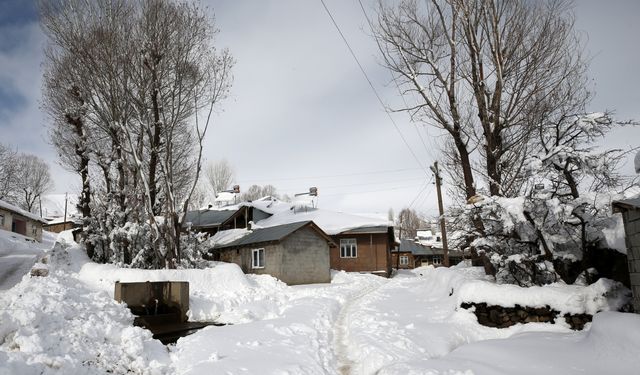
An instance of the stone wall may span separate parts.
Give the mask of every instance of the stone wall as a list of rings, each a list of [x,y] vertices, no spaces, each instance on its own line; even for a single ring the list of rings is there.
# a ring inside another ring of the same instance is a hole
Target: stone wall
[[[625,225],[628,266],[630,279],[630,288],[633,294],[633,300],[634,310],[640,314],[640,209],[636,209],[634,210],[627,210],[622,213]]]
[[[539,307],[532,307],[516,305],[513,307],[504,307],[496,305],[489,305],[486,303],[463,303],[459,306],[467,310],[473,308],[479,324],[490,327],[501,328],[505,328],[520,323],[524,324],[533,322],[548,323],[555,324],[558,319],[564,319],[573,330],[582,330],[585,324],[592,321],[592,316],[588,314],[565,314],[559,318],[559,311],[553,309],[549,306]]]

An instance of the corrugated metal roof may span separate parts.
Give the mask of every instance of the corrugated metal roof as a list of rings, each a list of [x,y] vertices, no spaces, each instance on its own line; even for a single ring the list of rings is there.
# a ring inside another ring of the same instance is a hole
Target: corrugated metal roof
[[[218,226],[222,224],[233,216],[238,210],[197,210],[195,211],[188,211],[185,217],[184,223],[190,223],[194,227],[205,227]]]
[[[281,240],[290,234],[307,225],[313,221],[302,221],[304,222],[299,222],[264,228],[257,229],[247,235],[236,240],[221,246],[216,246],[213,248],[217,249],[241,247],[262,243],[277,241]]]
[[[387,226],[366,226],[368,227],[363,227],[350,229],[340,233],[338,234],[355,234],[376,233],[387,233],[389,227]]]

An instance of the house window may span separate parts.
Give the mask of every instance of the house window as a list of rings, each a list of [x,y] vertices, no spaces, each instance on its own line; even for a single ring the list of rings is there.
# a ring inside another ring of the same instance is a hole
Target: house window
[[[409,261],[408,256],[404,255],[402,256],[400,256],[400,265],[408,265],[409,263]]]
[[[356,239],[340,239],[340,257],[343,258],[356,258],[357,256],[357,246]]]
[[[432,259],[432,263],[435,265],[440,265],[442,264],[442,260],[440,256],[434,256]]]
[[[255,269],[264,268],[265,266],[265,252],[264,248],[259,248],[261,249],[253,249],[252,252],[252,268]]]
[[[4,228],[5,222],[5,220],[4,215],[0,214],[0,227]]]
[[[33,225],[32,226],[32,235],[33,237],[37,237],[37,235],[38,231],[37,226]]]

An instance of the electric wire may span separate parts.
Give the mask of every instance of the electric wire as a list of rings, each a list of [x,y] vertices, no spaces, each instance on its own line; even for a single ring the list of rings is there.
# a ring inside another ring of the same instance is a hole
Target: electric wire
[[[399,127],[389,112],[389,111],[374,85],[373,84],[346,38],[324,1],[325,0],[320,0],[324,8],[348,49],[373,92],[379,102],[399,135],[407,148],[410,152],[415,160],[425,173],[427,176],[429,173],[415,153],[400,130]]]

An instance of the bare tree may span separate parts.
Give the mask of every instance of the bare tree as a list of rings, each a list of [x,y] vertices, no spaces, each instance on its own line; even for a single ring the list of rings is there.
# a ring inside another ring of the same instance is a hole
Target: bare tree
[[[16,187],[17,199],[17,203],[24,209],[30,212],[35,212],[36,204],[44,193],[48,191],[52,188],[53,184],[49,170],[49,166],[41,159],[33,155],[22,154],[17,158],[18,168],[18,175]]]
[[[209,187],[213,192],[214,196],[223,191],[229,189],[234,176],[233,169],[230,164],[225,158],[216,162],[209,162],[205,170],[206,181],[208,182]]]
[[[398,223],[401,233],[401,239],[414,239],[417,234],[417,230],[421,228],[425,223],[423,219],[419,216],[415,210],[409,208],[405,208],[400,211],[398,218]]]
[[[484,177],[490,195],[518,195],[524,178],[525,156],[537,150],[533,137],[541,106],[562,106],[567,99],[557,93],[564,91],[565,83],[585,71],[579,41],[573,29],[573,19],[566,1],[551,0],[538,2],[486,0],[431,0],[424,2],[407,0],[394,7],[380,3],[378,20],[374,33],[383,56],[383,64],[394,74],[403,94],[416,103],[401,109],[410,113],[412,118],[444,129],[450,138],[448,160],[458,167],[467,200],[475,194],[474,173]],[[471,155],[477,147],[479,164],[474,167]]]
[[[12,201],[14,197],[17,175],[18,170],[17,159],[17,152],[12,149],[7,145],[0,144],[0,200]]]

